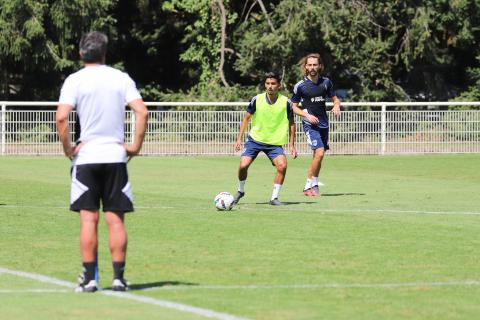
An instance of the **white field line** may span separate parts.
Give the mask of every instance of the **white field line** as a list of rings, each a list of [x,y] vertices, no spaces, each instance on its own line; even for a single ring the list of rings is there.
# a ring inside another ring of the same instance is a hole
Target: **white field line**
[[[188,290],[192,289],[213,290],[248,290],[271,289],[353,289],[357,288],[362,289],[379,289],[412,288],[459,286],[480,286],[480,280],[465,280],[464,281],[430,282],[393,283],[354,284],[303,284],[281,285],[190,285],[166,286],[142,289],[139,289],[144,291],[161,290]]]
[[[67,293],[72,292],[72,290],[66,289],[0,289],[0,294],[5,294],[5,293],[9,294],[24,293]]]
[[[432,211],[410,210],[381,209],[326,209],[312,210],[309,206],[308,210],[309,212],[328,213],[356,214],[359,213],[376,214],[385,213],[402,214],[425,215],[480,215],[480,212],[456,211]],[[289,208],[282,207],[282,208],[274,207],[276,208],[262,208],[262,210],[281,211],[307,211],[303,210],[293,209],[288,206]]]
[[[290,205],[281,207],[276,207],[272,208],[265,205],[261,210],[270,211],[282,211],[287,212],[302,211],[306,211],[316,213],[326,213],[357,214],[363,213],[370,214],[374,213],[375,214],[387,213],[400,214],[427,215],[480,215],[480,212],[460,211],[438,211],[406,210],[384,209],[368,209],[370,208],[362,209],[333,209],[317,208],[310,206],[305,210],[305,208],[295,208],[294,205]],[[56,206],[20,205],[0,205],[0,209],[32,208],[61,209],[70,210],[65,206]],[[136,209],[183,209],[179,207],[159,206],[135,206]],[[238,204],[239,208],[235,208],[230,212],[234,212],[237,210],[258,210],[257,206],[250,208],[248,204]],[[215,211],[212,205],[211,211]]]
[[[480,212],[458,211],[432,211],[410,210],[379,209],[335,209],[313,208],[310,205],[307,209],[303,208],[295,208],[294,205],[290,205],[279,207],[273,207],[265,205],[266,206],[261,208],[262,211],[274,211],[276,212],[281,211],[285,212],[306,211],[315,213],[348,214],[377,214],[386,213],[401,214],[424,215],[480,215]],[[235,207],[230,211],[223,211],[226,215],[230,212],[234,213],[237,210],[254,210],[258,211],[259,207],[249,207],[247,203],[246,205],[239,204],[240,208],[236,209]],[[140,209],[163,209],[167,208],[171,209],[175,207],[150,206],[134,207]],[[212,211],[217,211],[212,206]]]
[[[310,206],[305,210],[305,208],[297,208],[293,205],[289,205],[285,206],[279,207],[266,206],[260,210],[275,211],[283,211],[287,212],[291,211],[307,211],[311,212],[320,213],[347,213],[345,214],[354,213],[388,213],[411,214],[421,214],[444,215],[480,215],[480,212],[458,211],[432,211],[410,210],[381,209],[335,209],[313,208]],[[151,206],[138,206],[135,208],[142,209],[152,209],[175,208],[173,207]],[[240,210],[249,210],[248,204],[244,205],[240,204]],[[252,208],[250,209],[258,210],[258,207]],[[212,205],[212,211],[216,211],[215,210]],[[235,206],[232,211],[233,213],[235,210]],[[228,210],[224,212],[228,214]]]
[[[281,211],[286,212],[305,211],[322,214],[327,213],[338,214],[362,214],[360,213],[373,214],[389,213],[398,214],[405,214],[424,215],[428,214],[435,215],[480,215],[480,212],[470,211],[439,211],[405,210],[387,209],[375,208],[353,209],[332,209],[320,208],[311,206],[300,208],[297,207],[293,204],[282,206],[277,206],[273,207],[265,203],[259,204],[265,206],[260,209],[263,211]],[[223,211],[227,214],[230,212],[234,212],[237,210],[258,210],[258,207],[248,207],[252,204],[245,203],[247,204],[240,204],[236,206],[230,211]],[[309,204],[313,205],[316,203],[311,203]]]
[[[466,280],[462,281],[438,282],[422,282],[400,283],[385,283],[363,284],[307,284],[277,285],[177,285],[179,286],[168,285],[160,287],[146,288],[137,290],[141,291],[172,290],[193,290],[197,289],[202,290],[245,290],[278,289],[365,289],[385,289],[408,288],[446,287],[453,286],[480,286],[480,281],[476,280]],[[0,294],[3,293],[73,293],[72,289],[28,289],[0,289]],[[100,292],[106,295],[120,296],[131,295],[130,293],[119,293],[108,290],[101,290]],[[135,297],[129,297],[133,300],[143,301],[147,297],[132,295]],[[153,299],[151,304],[160,305],[156,303],[157,299]],[[137,296],[142,299],[138,300]]]
[[[56,285],[73,289],[77,286],[73,283],[50,277],[38,274],[30,273],[14,270],[3,268],[0,267],[0,274],[3,274],[2,273],[15,276],[34,280],[40,282]]]
[[[116,297],[122,299],[131,300],[147,304],[154,305],[183,312],[190,313],[203,317],[224,320],[248,320],[245,318],[237,317],[229,314],[217,312],[212,310],[196,307],[174,302],[137,295],[131,293],[108,291],[110,290],[100,290],[99,294]],[[25,272],[3,268],[0,268],[0,273],[31,279],[37,281],[61,286],[73,289],[77,286],[73,283],[51,277],[38,274]]]
[[[0,209],[4,208],[7,209],[29,208],[38,209],[43,209],[41,208],[50,209],[63,209],[68,211],[70,207],[59,205],[58,206],[52,205],[0,205]],[[156,206],[152,207],[148,206],[134,206],[135,209],[153,209],[151,208],[158,209],[173,209],[176,207],[166,206]]]

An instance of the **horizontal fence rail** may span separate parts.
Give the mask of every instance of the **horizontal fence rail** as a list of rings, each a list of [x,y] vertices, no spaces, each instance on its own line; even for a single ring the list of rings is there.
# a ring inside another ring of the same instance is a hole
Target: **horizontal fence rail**
[[[420,103],[398,102],[343,102],[342,106],[343,110],[339,119],[330,114],[330,154],[416,154],[439,153],[480,153],[480,102],[424,102]],[[248,103],[242,102],[148,102],[150,117],[142,153],[144,155],[239,155],[234,150],[235,140]],[[56,133],[55,120],[55,110],[56,102],[22,102],[0,101],[1,110],[0,155],[62,155],[62,148]],[[299,154],[312,154],[304,136],[300,117],[296,117],[296,144]],[[125,139],[128,143],[133,139],[134,129],[134,119],[132,111],[126,110]],[[73,140],[74,122],[73,113],[70,122]]]

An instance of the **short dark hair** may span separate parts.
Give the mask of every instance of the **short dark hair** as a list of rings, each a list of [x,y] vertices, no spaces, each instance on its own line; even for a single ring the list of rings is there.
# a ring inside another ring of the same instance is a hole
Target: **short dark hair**
[[[83,61],[87,63],[94,63],[103,62],[106,55],[108,41],[108,37],[103,33],[98,31],[94,31],[84,34],[82,37],[79,44],[79,52]]]
[[[281,79],[282,79],[280,75],[277,73],[273,71],[272,71],[265,73],[264,78],[264,82],[269,78],[273,78],[277,80],[280,84],[281,83]]]

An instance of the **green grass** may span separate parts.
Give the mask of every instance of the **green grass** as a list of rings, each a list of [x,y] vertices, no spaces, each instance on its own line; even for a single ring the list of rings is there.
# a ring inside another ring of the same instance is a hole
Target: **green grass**
[[[390,156],[364,156],[326,157],[320,180],[326,184],[321,197],[304,197],[301,192],[310,158],[289,159],[288,174],[279,199],[291,203],[280,208],[267,205],[272,189],[274,170],[265,157],[258,158],[250,169],[244,199],[230,212],[216,212],[212,199],[220,191],[236,192],[238,157],[182,157],[136,158],[128,165],[134,189],[136,212],[128,216],[129,246],[126,276],[134,289],[148,288],[152,290],[131,290],[133,294],[171,301],[252,319],[475,319],[480,313],[480,270],[479,266],[480,248],[480,155]],[[77,215],[67,210],[69,195],[69,162],[64,158],[0,157],[0,267],[45,275],[73,282],[80,270]],[[204,319],[197,315],[100,294],[76,294],[69,292],[31,293],[27,289],[65,289],[54,285],[0,273],[1,316],[6,319],[77,319],[86,317],[96,319]],[[111,267],[109,260],[107,231],[103,220],[100,229],[100,286],[110,287]],[[283,285],[318,285],[313,288],[277,287]],[[384,284],[413,284],[418,285],[380,287]],[[459,281],[459,285],[434,284]],[[478,281],[472,285],[464,284],[466,280]],[[207,285],[228,287],[208,289]],[[254,288],[238,287],[247,285],[262,286]]]

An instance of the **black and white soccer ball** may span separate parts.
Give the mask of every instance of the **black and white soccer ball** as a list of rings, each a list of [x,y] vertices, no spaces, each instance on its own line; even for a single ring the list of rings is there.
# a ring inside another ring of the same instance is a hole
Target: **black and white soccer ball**
[[[219,194],[215,196],[214,203],[217,210],[224,211],[228,211],[232,209],[234,205],[234,197],[228,192],[220,192]]]

